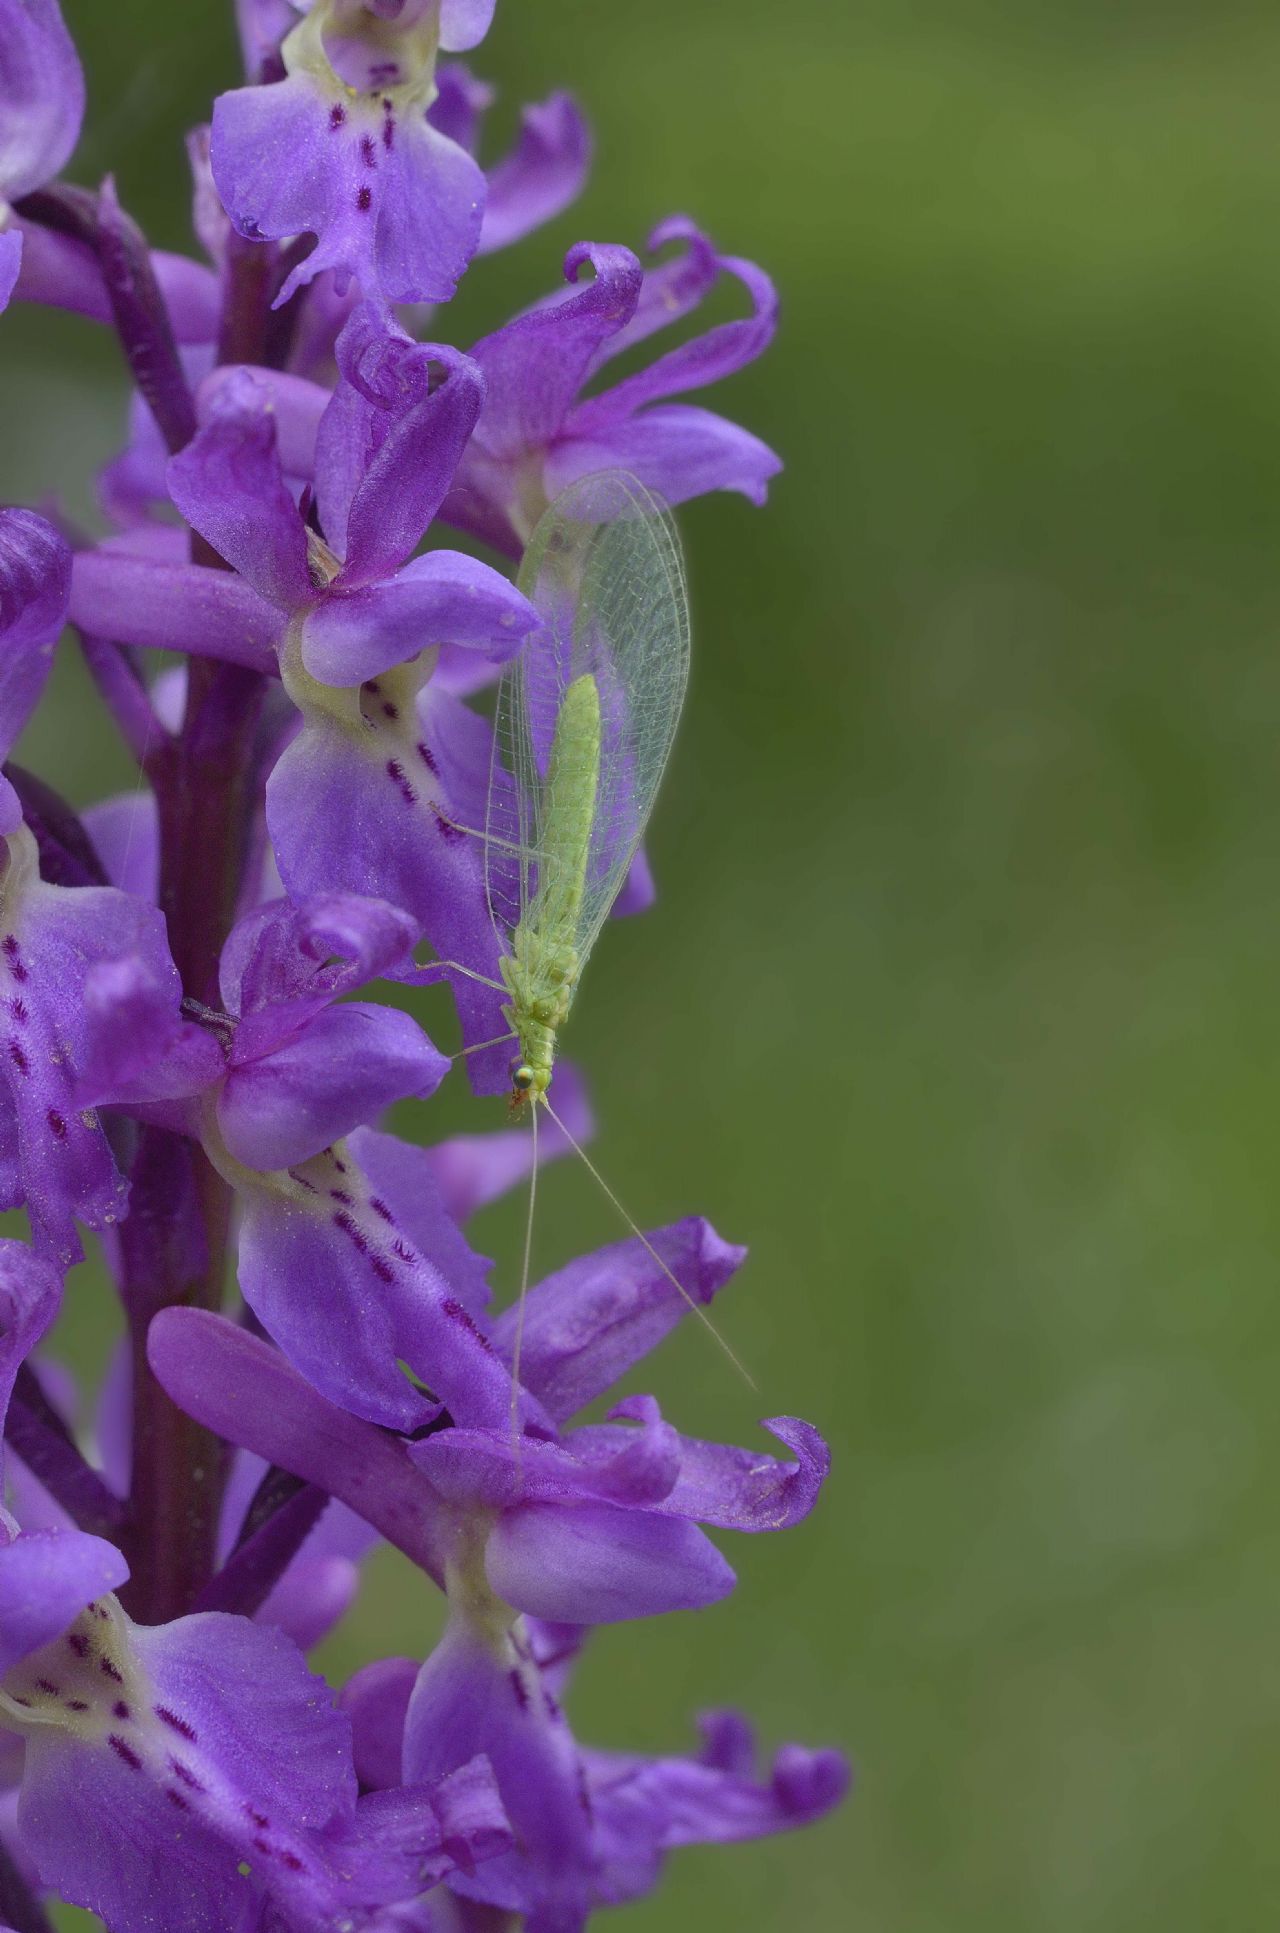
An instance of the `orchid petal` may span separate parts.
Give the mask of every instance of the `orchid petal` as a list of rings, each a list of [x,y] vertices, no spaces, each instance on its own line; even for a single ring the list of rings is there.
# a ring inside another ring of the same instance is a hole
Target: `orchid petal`
[[[410,557],[439,508],[480,411],[484,390],[483,377],[474,360],[445,345],[414,342],[389,325],[373,304],[364,304],[352,313],[335,348],[342,378],[318,426],[316,448],[317,494],[326,535],[344,562],[338,582],[344,590],[372,583],[400,567]]]
[[[206,1311],[175,1307],[164,1310],[151,1321],[147,1356],[158,1381],[185,1412],[225,1438],[321,1488],[342,1501],[439,1582],[443,1581],[445,1527],[439,1506],[399,1440],[322,1396],[277,1350],[224,1317]]]
[[[304,607],[315,594],[308,574],[306,535],[296,506],[285,483],[269,394],[245,371],[235,380],[226,380],[216,393],[212,410],[192,441],[167,466],[169,492],[182,515],[263,598],[286,612]]]
[[[565,258],[565,280],[574,284],[586,264],[594,269],[594,278],[579,290],[538,307],[476,344],[472,352],[488,383],[488,395],[475,438],[486,453],[514,460],[549,443],[559,432],[602,344],[624,326],[639,298],[643,277],[638,257],[622,246],[580,243]]]
[[[159,562],[129,554],[109,541],[96,549],[77,553],[73,561],[69,619],[88,633],[147,648],[189,651],[266,672],[276,670],[276,649],[284,630],[281,613],[232,572],[196,565]]]
[[[672,506],[717,490],[734,490],[758,506],[766,502],[768,482],[782,469],[781,459],[758,438],[720,415],[694,406],[670,405],[650,408],[638,414],[621,416],[615,423],[599,422],[579,434],[576,412],[563,439],[550,452],[545,470],[546,491],[554,497],[578,478],[611,468],[624,468]]]
[[[416,558],[393,576],[366,589],[329,596],[309,614],[302,627],[302,657],[309,673],[329,685],[359,685],[441,641],[476,650],[491,663],[505,663],[539,622],[536,611],[511,583],[490,567],[455,551],[437,550]]]
[[[509,245],[564,211],[578,197],[585,183],[592,159],[592,142],[588,125],[570,94],[557,91],[544,102],[524,108],[516,149],[488,172],[488,194],[477,253],[483,255]]]
[[[384,112],[379,97],[354,97],[340,84],[297,72],[281,82],[224,93],[213,104],[211,161],[219,192],[237,230],[251,239],[315,233],[317,246],[290,274],[275,301],[278,307],[325,268],[355,276],[365,292],[387,302],[444,301],[450,297],[478,241],[485,191],[484,177],[474,160],[412,109],[398,116]]]
[[[496,7],[496,0],[440,0],[439,19],[440,46],[447,52],[466,52],[478,45],[488,33]]]
[[[3,1499],[4,1457],[4,1424],[19,1369],[44,1335],[57,1313],[61,1298],[61,1279],[51,1265],[18,1240],[0,1239],[0,1503]]]
[[[557,1622],[599,1624],[706,1606],[725,1597],[735,1584],[733,1569],[699,1529],[682,1519],[600,1503],[565,1508],[549,1503],[533,1503],[505,1511],[496,1523],[486,1546],[486,1570],[492,1590],[520,1610]]]
[[[259,1176],[211,1148],[212,1156],[237,1187],[243,1216],[238,1269],[241,1289],[259,1319],[300,1371],[326,1396],[374,1422],[409,1431],[430,1418],[437,1406],[420,1393],[423,1383],[461,1421],[486,1426],[509,1422],[512,1398],[511,1374],[452,1289],[433,1255],[418,1250],[402,1224],[397,1204],[378,1193],[353,1159],[332,1151],[286,1171]]]
[[[451,1066],[409,1015],[367,1003],[346,1003],[315,1015],[299,1035],[262,1056],[232,1065],[217,1101],[218,1128],[233,1159],[255,1170],[283,1169],[302,1163],[399,1099],[412,1095],[423,1099],[435,1090]]]
[[[633,1238],[575,1260],[531,1290],[525,1302],[521,1378],[558,1421],[567,1418],[600,1394],[672,1330],[689,1311],[689,1304],[642,1243]],[[697,1305],[708,1305],[745,1259],[746,1249],[724,1242],[705,1220],[691,1218],[653,1232],[649,1239],[663,1262]],[[515,1314],[508,1311],[495,1325],[495,1342],[501,1349],[513,1346]]]
[[[396,1657],[376,1661],[358,1670],[345,1686],[338,1701],[353,1725],[355,1767],[363,1787],[373,1790],[399,1787],[403,1782],[402,1762],[404,1729],[408,1707],[420,1667],[416,1659]]]
[[[6,228],[0,231],[0,314],[8,307],[21,271],[23,255],[23,234],[20,228]]]
[[[498,953],[486,896],[479,844],[458,829],[440,781],[440,763],[413,712],[366,687],[370,708],[362,711],[359,693],[348,693],[349,712],[318,702],[304,715],[303,728],[277,761],[266,790],[267,820],[282,879],[295,899],[333,889],[363,892],[375,881],[378,891],[420,921],[440,959],[460,961],[475,973],[497,980]],[[501,1011],[504,996],[474,979],[459,977],[454,992],[468,1045],[494,1040],[509,1031]],[[495,1093],[506,1087],[509,1051],[499,1047],[469,1056],[469,1072],[477,1092]]]
[[[386,901],[332,891],[296,902],[276,899],[238,921],[224,946],[220,966],[220,988],[228,1012],[241,1018],[238,1040],[244,1040],[250,1022],[260,1016],[272,1026],[253,1035],[253,1051],[260,1052],[288,1037],[331,1002],[390,971],[406,956],[418,933],[414,921]]]
[[[44,184],[60,172],[76,145],[84,112],[85,94],[82,67],[55,0],[0,0],[0,200],[14,201]]]
[[[803,1520],[813,1507],[830,1468],[830,1450],[817,1430],[799,1418],[769,1418],[762,1425],[796,1454],[792,1463],[737,1448],[681,1437],[679,1472],[672,1490],[659,1507],[702,1523],[749,1532],[787,1529]],[[625,1403],[615,1413],[630,1413]]]
[[[134,1106],[194,1097],[220,1080],[225,1072],[224,1053],[212,1034],[181,1018],[181,983],[171,961],[154,949],[148,954],[137,953],[96,964],[87,974],[84,987],[85,1045],[77,1093],[80,1104]]]
[[[526,1851],[539,1911],[529,1915],[528,1928],[575,1933],[585,1924],[589,1901],[590,1831],[582,1801],[576,1747],[558,1708],[544,1694],[534,1668],[517,1653],[509,1638],[491,1642],[472,1633],[461,1619],[454,1619],[420,1673],[409,1705],[404,1736],[404,1774],[409,1780],[439,1778],[481,1750],[491,1762],[510,1821]]]
[[[65,622],[70,591],[71,553],[64,539],[44,518],[24,509],[0,509],[0,758],[7,757],[43,691],[53,660],[53,649]],[[12,832],[13,823],[2,828]]]
[[[663,321],[670,321],[694,306],[723,273],[741,282],[752,301],[751,316],[719,325],[667,352],[641,371],[579,406],[576,416],[583,431],[647,403],[722,379],[759,357],[771,342],[777,326],[778,298],[772,279],[755,264],[741,258],[718,255],[696,225],[683,218],[673,218],[654,232],[649,245],[654,248],[670,240],[685,240],[690,246],[686,260],[646,272],[646,283],[655,283],[647,306],[642,293],[631,331],[617,333],[602,349],[602,356],[621,353]]]
[[[102,1594],[117,1589],[128,1577],[128,1566],[118,1550],[102,1539],[78,1531],[46,1531],[22,1534],[6,1544],[0,1543],[0,1680],[23,1659],[58,1638],[79,1613]]]

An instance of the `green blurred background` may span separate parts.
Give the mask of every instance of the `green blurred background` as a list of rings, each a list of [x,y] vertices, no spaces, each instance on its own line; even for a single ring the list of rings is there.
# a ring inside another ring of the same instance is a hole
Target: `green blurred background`
[[[1273,537],[1280,475],[1279,26],[1243,1],[739,0],[731,6],[507,0],[475,65],[514,103],[567,84],[587,103],[600,139],[594,183],[570,216],[472,273],[444,325],[464,344],[552,282],[562,247],[582,235],[638,243],[652,220],[681,207],[777,274],[786,307],[776,351],[710,400],[764,434],[788,462],[766,514],[727,497],[684,512],[697,614],[692,700],[653,838],[662,902],[602,942],[571,1031],[604,1112],[599,1158],[643,1222],[701,1208],[754,1251],[720,1318],[761,1384],[756,1402],[696,1332],[678,1337],[642,1377],[687,1430],[750,1442],[754,1414],[799,1411],[831,1435],[836,1471],[815,1519],[786,1538],[731,1544],[743,1586],[725,1607],[601,1634],[573,1699],[581,1736],[626,1748],[678,1749],[696,1707],[740,1701],[767,1737],[841,1743],[857,1757],[860,1790],[843,1816],[795,1840],[677,1856],[662,1894],[620,1917],[634,1932],[848,1926],[874,1933],[1182,1933],[1273,1925],[1277,1898],[1277,1360],[1275,1131],[1280,566]],[[155,240],[181,244],[187,192],[180,134],[235,75],[229,3],[65,0],[90,73],[91,117],[72,174],[91,181],[110,165]],[[65,489],[113,447],[121,390],[110,342],[84,324],[16,312],[3,325],[4,494]],[[27,755],[80,801],[126,773],[70,663]],[[408,1567],[383,1561],[323,1664],[338,1677],[376,1650],[422,1650],[437,1613]],[[585,1175],[549,1176],[538,1240],[545,1267],[616,1232]],[[101,1346],[101,1284],[90,1278],[75,1297],[68,1351],[84,1362]],[[517,1246],[514,1204],[478,1230],[510,1283]],[[411,1122],[426,1135],[477,1117],[457,1095]]]

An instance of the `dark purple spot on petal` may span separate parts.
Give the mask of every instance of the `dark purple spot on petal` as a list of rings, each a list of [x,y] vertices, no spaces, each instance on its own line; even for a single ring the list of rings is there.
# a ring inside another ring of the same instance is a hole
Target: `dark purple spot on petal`
[[[9,1003],[10,1009],[16,1021],[24,1024],[29,1017],[29,1011],[24,1001],[19,997],[14,997]]]
[[[371,1198],[369,1205],[378,1216],[388,1223],[394,1225],[394,1216],[384,1201],[379,1198]]]
[[[291,1178],[309,1192],[316,1193],[320,1192],[315,1183],[303,1174],[290,1170]]]
[[[47,1120],[49,1128],[55,1139],[61,1141],[67,1138],[67,1126],[64,1116],[57,1110],[51,1107],[47,1112]]]
[[[2,945],[3,952],[14,978],[20,983],[25,982],[29,977],[25,965],[22,961],[19,944],[14,934],[5,935]]]
[[[109,1734],[108,1743],[112,1750],[133,1770],[141,1770],[143,1762],[138,1753],[122,1738],[116,1734]]]
[[[178,1809],[182,1811],[190,1811],[189,1801],[182,1794],[172,1787],[164,1787],[165,1798]]]
[[[389,1263],[382,1257],[375,1253],[370,1255],[370,1266],[377,1277],[381,1280],[389,1283],[395,1279],[395,1272]]]
[[[114,1683],[120,1684],[124,1682],[123,1676],[112,1660],[102,1655],[98,1661],[100,1671]]]
[[[89,1656],[90,1646],[88,1638],[82,1633],[73,1631],[67,1635],[66,1642],[68,1646],[77,1657],[85,1659]]]
[[[433,774],[438,776],[439,769],[435,758],[426,743],[419,741],[416,747],[419,756],[423,763]]]
[[[442,1304],[443,1311],[447,1317],[465,1327],[487,1352],[491,1352],[491,1346],[468,1312],[454,1298],[445,1298]]]
[[[463,836],[463,832],[461,828],[453,824],[437,810],[434,815],[438,829],[444,839],[448,842],[452,842]]]
[[[51,1696],[59,1696],[59,1686],[47,1678],[41,1677],[35,1681],[38,1689]]]
[[[370,168],[377,168],[377,157],[375,141],[372,136],[366,133],[360,137],[360,149],[361,157],[365,165]]]
[[[154,1709],[154,1715],[171,1729],[191,1742],[196,1742],[197,1736],[195,1728],[184,1718],[169,1708],[157,1705]]]
[[[384,101],[384,118],[382,130],[382,140],[384,148],[390,153],[394,145],[396,125],[394,112],[389,102]]]
[[[413,805],[416,801],[416,793],[406,778],[403,768],[399,762],[393,759],[388,761],[385,768],[388,776],[393,780],[406,804]]]
[[[289,1870],[295,1872],[303,1870],[304,1864],[303,1859],[289,1848],[281,1848],[278,1855],[281,1863]]]
[[[371,188],[367,184],[361,186],[357,192],[356,199],[356,207],[359,212],[368,212],[371,206],[373,197]]]
[[[397,1239],[392,1245],[393,1251],[398,1257],[408,1263],[415,1263],[417,1258],[413,1249],[401,1239]]]
[[[115,1701],[112,1708],[113,1713],[118,1719],[126,1721],[130,1719],[131,1715],[130,1708],[126,1701],[121,1699]]]
[[[347,1191],[337,1188],[332,1188],[328,1191],[331,1199],[335,1200],[348,1206],[352,1205],[353,1198]]]
[[[172,1755],[169,1760],[170,1768],[178,1779],[191,1790],[202,1793],[206,1790],[204,1784],[192,1770],[182,1761]]]
[[[333,1163],[334,1167],[340,1174],[347,1174],[347,1167],[345,1163],[335,1155],[332,1155]]]
[[[336,103],[330,108],[329,122],[330,130],[337,131],[344,125],[347,117],[345,108],[340,103]]]
[[[367,1240],[347,1211],[339,1210],[332,1218],[335,1225],[346,1234],[360,1253],[366,1253],[368,1246]]]
[[[18,1041],[11,1038],[9,1042],[9,1053],[14,1064],[22,1075],[26,1076],[30,1070],[30,1065],[28,1057]]]
[[[520,1671],[513,1669],[507,1674],[518,1706],[522,1712],[528,1709],[528,1693]]]
[[[245,1813],[252,1823],[261,1829],[267,1829],[271,1826],[269,1817],[258,1810],[250,1803],[246,1802],[244,1806]]]
[[[70,1711],[80,1713],[88,1710],[89,1706],[87,1702],[79,1699],[69,1699],[65,1701],[65,1708]]]
[[[384,702],[381,708],[384,716],[389,720],[395,721],[400,716],[399,707],[390,702]]]

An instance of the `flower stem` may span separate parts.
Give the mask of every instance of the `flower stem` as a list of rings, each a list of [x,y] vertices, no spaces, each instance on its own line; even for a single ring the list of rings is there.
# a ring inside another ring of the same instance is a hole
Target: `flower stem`
[[[227,1220],[220,1182],[194,1144],[157,1128],[143,1127],[132,1167],[130,1212],[120,1231],[122,1290],[129,1326],[133,1397],[130,1515],[124,1545],[132,1575],[121,1595],[128,1611],[142,1622],[162,1622],[188,1611],[213,1570],[225,1455],[221,1442],[174,1405],[153,1377],[146,1356],[147,1333],[154,1314],[175,1303],[216,1308],[220,1302]]]
[[[225,1286],[231,1192],[196,1145],[159,1129],[143,1128],[133,1171],[131,1212],[121,1231],[123,1291],[130,1327],[134,1406],[130,1609],[142,1619],[157,1622],[187,1612],[212,1574],[225,1457],[218,1439],[178,1409],[153,1377],[146,1357],[146,1332],[155,1313],[170,1305],[219,1308]],[[191,660],[184,729],[162,752],[155,775],[161,830],[161,905],[166,915],[172,952],[188,997],[217,1005],[219,952],[235,915],[254,809],[252,745],[263,680],[242,668]]]
[[[166,1620],[189,1611],[212,1576],[227,1452],[217,1437],[177,1408],[151,1373],[146,1348],[149,1323],[162,1308],[179,1305],[217,1310],[224,1295],[232,1205],[231,1191],[195,1143],[149,1126],[140,1130],[129,1216],[121,1229],[122,1292],[128,1316],[133,1377],[133,1463],[129,1555],[132,1574],[124,1599],[132,1614],[147,1622]],[[183,728],[149,762],[160,826],[160,903],[186,998],[218,1008],[220,949],[234,920],[249,853],[257,804],[254,741],[264,690],[263,677],[243,667],[202,660],[193,654],[189,659]],[[259,263],[250,250],[233,250],[230,258],[224,307],[223,350],[252,360],[266,314]],[[221,558],[194,535],[194,560],[226,568]]]

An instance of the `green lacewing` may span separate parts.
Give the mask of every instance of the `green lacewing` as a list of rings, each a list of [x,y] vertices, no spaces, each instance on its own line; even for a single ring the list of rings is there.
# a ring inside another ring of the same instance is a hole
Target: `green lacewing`
[[[520,1044],[512,1100],[544,1099],[551,1080],[558,1033],[567,1017],[589,954],[636,855],[671,749],[686,689],[689,657],[689,613],[681,551],[670,512],[634,477],[612,470],[585,478],[567,489],[538,522],[525,553],[518,584],[544,622],[499,685],[486,824],[486,877],[490,908],[502,949],[501,974],[510,998],[504,1011]]]
[[[549,1096],[559,1032],[569,1014],[587,958],[635,860],[671,750],[687,686],[690,640],[688,598],[679,540],[668,508],[633,475],[613,469],[580,479],[555,500],[532,532],[517,581],[543,621],[499,684],[485,830],[485,873],[489,907],[500,947],[504,1013],[519,1047],[512,1071],[512,1109],[529,1107],[534,1144],[521,1285],[521,1315],[528,1279],[537,1178],[537,1131],[539,1111],[547,1112],[653,1259],[746,1378],[746,1371],[625,1209],[553,1108]],[[515,1377],[518,1384],[520,1335],[517,1327]]]

